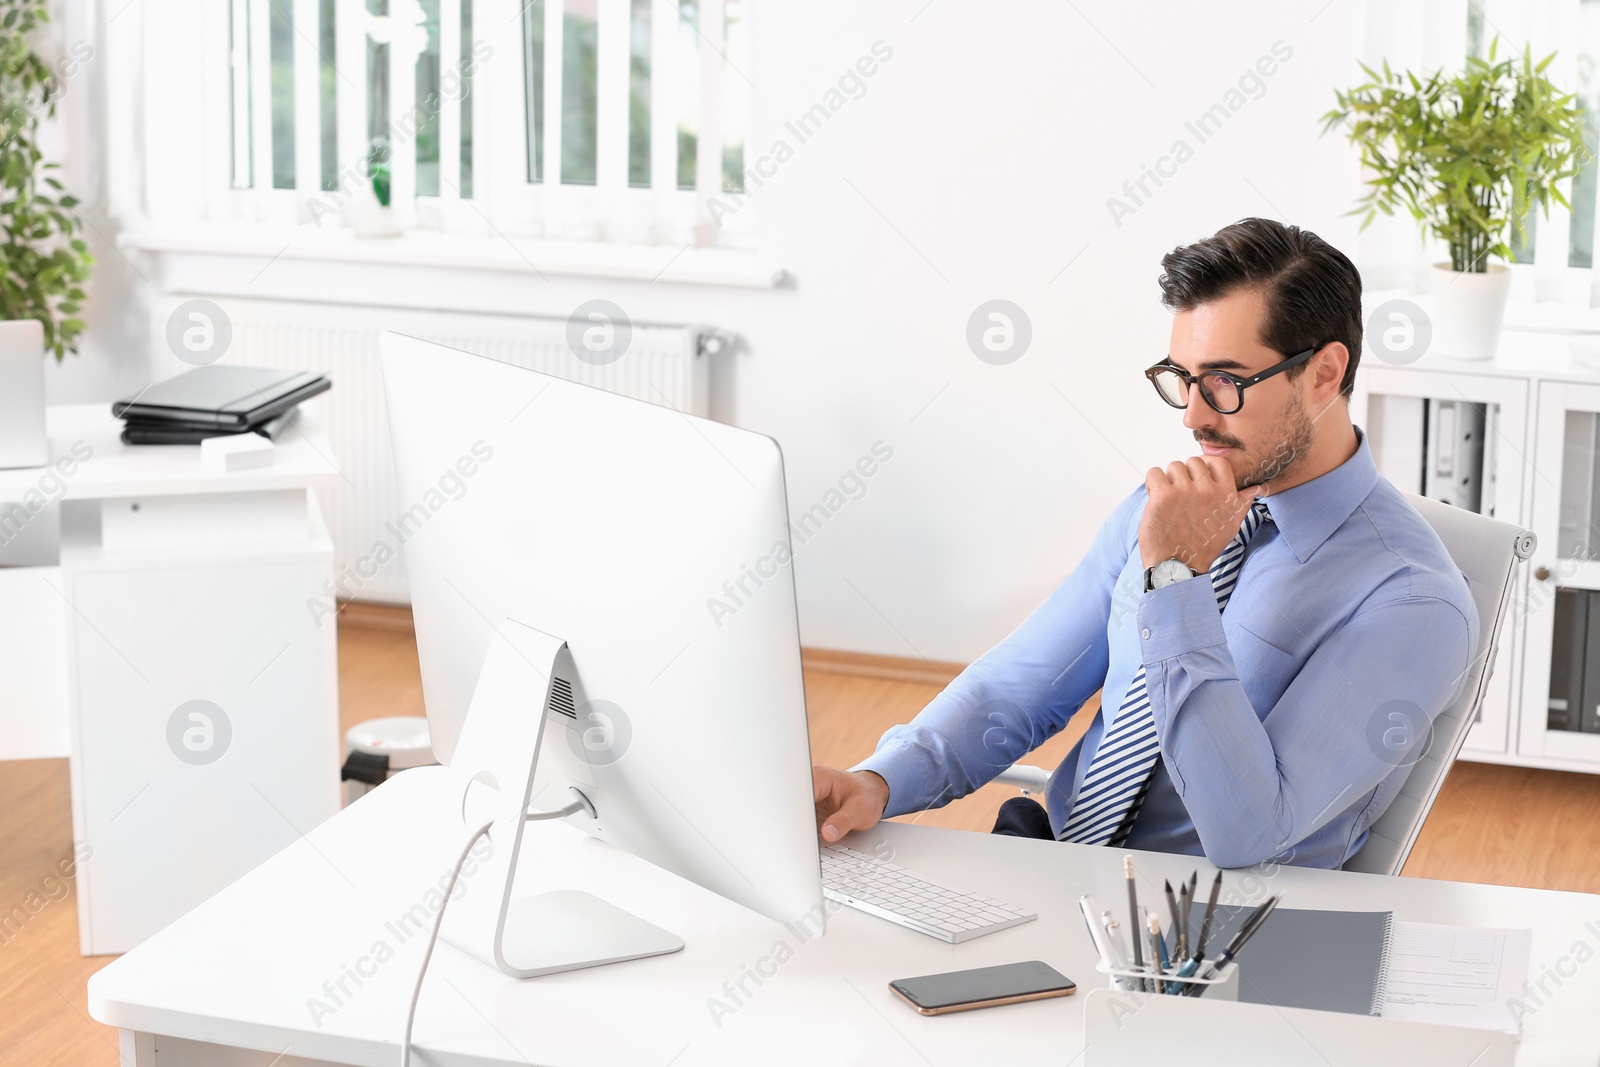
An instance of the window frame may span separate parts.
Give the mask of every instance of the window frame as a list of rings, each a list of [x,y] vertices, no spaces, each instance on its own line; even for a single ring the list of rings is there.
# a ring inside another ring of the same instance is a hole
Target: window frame
[[[1519,55],[1524,45],[1530,45],[1536,60],[1553,52],[1557,55],[1545,74],[1556,84],[1578,93],[1577,60],[1582,53],[1581,10],[1584,0],[1474,0],[1461,6],[1463,23],[1481,19],[1483,48],[1497,33],[1501,35],[1500,59],[1510,50]],[[1530,303],[1552,303],[1585,308],[1600,306],[1600,189],[1597,189],[1590,232],[1591,267],[1570,266],[1572,210],[1552,202],[1547,215],[1538,212],[1533,262],[1506,262],[1512,276],[1512,299]],[[1561,195],[1573,204],[1574,178],[1559,183]],[[1591,59],[1600,64],[1600,39],[1596,39]],[[1470,54],[1472,43],[1469,31],[1464,54]],[[1567,47],[1573,41],[1581,42],[1578,47]]]
[[[702,34],[697,54],[700,87],[696,116],[701,149],[695,190],[677,188],[677,130],[672,98],[678,7],[669,0],[651,0],[651,188],[628,185],[629,94],[631,86],[631,0],[598,0],[597,182],[592,186],[559,182],[563,0],[544,0],[544,182],[528,181],[525,82],[520,0],[465,0],[473,4],[472,42],[461,40],[461,0],[440,0],[440,80],[485,44],[493,51],[473,67],[471,90],[457,103],[446,101],[439,111],[440,195],[414,197],[414,214],[405,213],[396,188],[402,228],[566,242],[752,249],[757,212],[744,206],[717,224],[710,219],[709,198],[749,195],[721,192],[723,139],[717,117],[722,77],[743,77]],[[348,197],[350,174],[361,174],[366,150],[365,33],[348,31],[349,15],[365,16],[365,0],[337,0],[335,71],[360,71],[361,93],[348,92],[349,77],[337,73],[337,173],[347,192],[321,190],[320,0],[290,0],[294,22],[296,189],[271,188],[271,122],[268,20],[266,0],[230,0],[204,8],[208,112],[205,216],[212,220],[291,226],[315,221],[324,228],[343,224],[343,211],[312,211],[312,199],[337,209]],[[240,86],[248,87],[250,187],[239,187],[232,178],[240,150],[234,140],[235,98]],[[461,107],[470,108],[473,137],[472,197],[459,196]],[[415,74],[399,78],[404,61],[390,50],[391,113],[413,106]],[[700,0],[701,23],[720,26],[725,0]],[[516,21],[515,45],[497,44],[486,27]],[[233,29],[234,13],[248,10],[248,32],[241,43]],[[740,4],[745,19],[754,18],[754,4]],[[745,147],[753,143],[749,129],[740,131]]]

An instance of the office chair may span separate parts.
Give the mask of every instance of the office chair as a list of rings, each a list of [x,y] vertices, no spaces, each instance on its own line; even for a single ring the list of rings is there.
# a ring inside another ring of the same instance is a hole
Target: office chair
[[[1514,525],[1408,492],[1407,498],[1439,536],[1455,564],[1467,576],[1480,621],[1479,645],[1458,699],[1436,717],[1426,749],[1411,768],[1393,802],[1371,827],[1365,846],[1345,863],[1343,870],[1398,876],[1481,706],[1499,646],[1500,633],[1511,591],[1516,562],[1530,558],[1537,543],[1534,533]],[[1042,768],[1017,764],[1001,773],[994,781],[1020,788],[1025,793],[1044,793],[1051,773]]]

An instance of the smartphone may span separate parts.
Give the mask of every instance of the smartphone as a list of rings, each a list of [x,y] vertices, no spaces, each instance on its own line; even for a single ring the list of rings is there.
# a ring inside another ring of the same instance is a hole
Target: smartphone
[[[1076,991],[1076,984],[1040,960],[908,978],[889,982],[891,990],[921,1014],[936,1015],[1069,995]]]

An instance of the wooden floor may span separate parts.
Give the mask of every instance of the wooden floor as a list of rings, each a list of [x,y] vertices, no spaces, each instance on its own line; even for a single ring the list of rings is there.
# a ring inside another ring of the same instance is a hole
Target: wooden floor
[[[68,773],[64,759],[0,763],[0,918],[21,906],[30,917],[19,933],[0,927],[0,1065],[114,1065],[118,1058],[115,1032],[88,1019],[84,983],[109,957],[85,959],[78,954],[75,905],[70,886],[48,877],[71,851]],[[1464,763],[1455,766],[1404,872],[1411,876],[1600,893],[1600,777]],[[830,653],[808,655],[806,680],[813,762],[847,766],[868,753],[886,726],[908,720],[936,694],[953,665],[883,670],[870,659]],[[415,645],[405,614],[367,608],[346,613],[339,631],[341,717],[344,726],[385,715],[423,713]],[[903,820],[986,832],[1000,803],[1015,791],[994,785],[946,808]],[[1053,767],[1085,727],[1095,708],[1090,705],[1066,731],[1027,760]]]

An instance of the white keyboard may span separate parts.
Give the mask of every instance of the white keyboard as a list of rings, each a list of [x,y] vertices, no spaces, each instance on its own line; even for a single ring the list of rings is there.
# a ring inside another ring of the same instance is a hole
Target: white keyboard
[[[899,866],[863,852],[838,845],[821,847],[823,893],[827,898],[950,943],[958,943],[1036,919],[1037,915],[999,900],[927,880]]]

